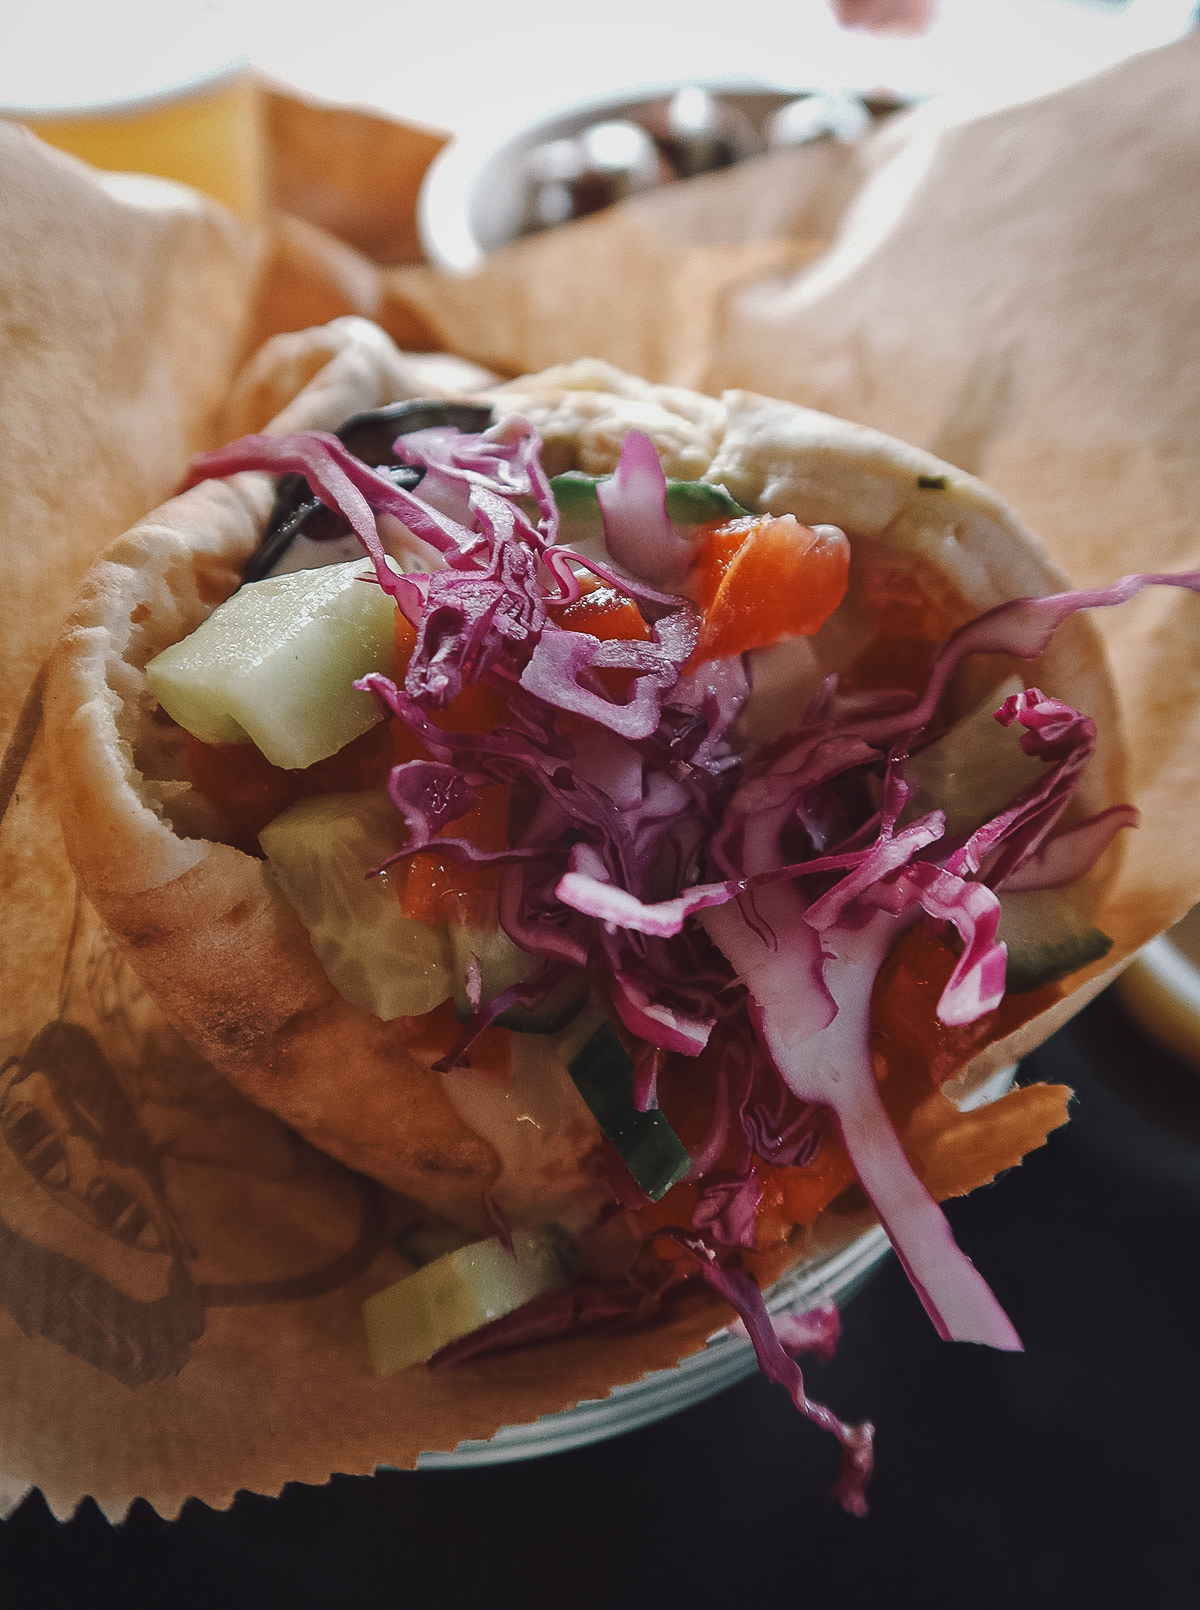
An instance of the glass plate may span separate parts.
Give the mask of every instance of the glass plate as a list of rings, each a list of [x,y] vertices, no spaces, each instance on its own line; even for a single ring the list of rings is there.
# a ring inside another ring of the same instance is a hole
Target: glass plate
[[[673,1368],[649,1373],[637,1382],[617,1387],[607,1398],[582,1401],[568,1410],[546,1415],[531,1423],[504,1427],[492,1439],[464,1441],[451,1451],[421,1453],[417,1469],[451,1469],[503,1463],[544,1456],[608,1439],[657,1421],[704,1400],[751,1374],[757,1366],[750,1339],[724,1328],[709,1338],[704,1349]],[[842,1307],[864,1283],[890,1250],[885,1231],[875,1226],[835,1252],[804,1262],[781,1279],[767,1292],[767,1308],[772,1317],[804,1312],[831,1301]],[[957,1102],[964,1111],[995,1099],[1011,1086],[1016,1068],[1009,1066],[996,1071]]]

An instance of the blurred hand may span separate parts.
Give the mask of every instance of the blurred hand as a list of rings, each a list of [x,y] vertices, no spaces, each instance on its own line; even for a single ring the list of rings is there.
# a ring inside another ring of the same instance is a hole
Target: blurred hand
[[[935,7],[935,0],[831,0],[837,21],[844,27],[879,32],[885,31],[911,33],[921,32],[931,24]]]

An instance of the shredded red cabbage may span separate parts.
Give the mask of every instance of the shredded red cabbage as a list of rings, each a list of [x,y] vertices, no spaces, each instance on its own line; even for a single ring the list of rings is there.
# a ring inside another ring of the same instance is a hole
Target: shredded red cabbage
[[[767,1379],[785,1388],[798,1411],[837,1438],[842,1450],[841,1470],[832,1493],[849,1513],[861,1516],[866,1513],[866,1489],[874,1464],[873,1428],[868,1422],[851,1427],[807,1396],[801,1370],[771,1320],[760,1289],[745,1271],[723,1266],[705,1242],[681,1236],[675,1241],[688,1253],[704,1280],[736,1309],[753,1345],[758,1366]],[[827,1340],[822,1327],[814,1326],[818,1348]]]
[[[907,756],[922,745],[948,683],[968,654],[1035,657],[1074,611],[1119,604],[1148,584],[1200,587],[1200,574],[1130,576],[1108,588],[1003,604],[952,635],[918,698],[887,689],[843,695],[831,678],[787,739],[760,751],[744,748],[736,721],[749,690],[743,660],[691,665],[701,618],[692,603],[655,589],[684,585],[691,549],[666,518],[664,479],[651,443],[630,432],[616,474],[599,488],[605,535],[617,571],[557,544],[558,516],[532,429],[513,418],[477,437],[442,428],[399,438],[395,451],[426,472],[420,494],[402,490],[358,461],[333,436],[251,437],[196,461],[192,479],[250,469],[297,473],[350,523],[417,635],[402,686],[380,674],[361,682],[431,757],[395,767],[389,790],[411,833],[405,856],[431,845],[458,862],[501,864],[500,924],[518,946],[547,962],[543,977],[477,1009],[457,1054],[510,1000],[559,981],[566,966],[585,966],[627,1030],[647,1047],[637,1062],[636,1099],[652,1106],[661,1055],[697,1056],[720,1024],[725,1052],[709,1134],[694,1151],[690,1180],[701,1186],[693,1223],[674,1238],[696,1271],[740,1313],[764,1371],[843,1444],[842,1502],[858,1512],[871,1462],[870,1427],[848,1428],[806,1397],[799,1371],[772,1330],[756,1284],[730,1257],[755,1246],[756,1158],[797,1166],[813,1155],[815,1113],[829,1113],[860,1179],[940,1335],[1017,1349],[1021,1342],[984,1281],[955,1244],[942,1213],[911,1169],[879,1096],[870,1053],[870,999],[879,968],[902,934],[918,921],[957,935],[958,959],[936,1009],[944,1024],[970,1023],[997,1005],[1004,990],[1005,948],[997,939],[1000,891],[1051,887],[1073,880],[1136,814],[1122,806],[1065,829],[1060,825],[1096,739],[1090,720],[1034,688],[1009,699],[996,716],[1045,767],[1037,782],[963,842],[947,838],[940,811],[908,821]],[[647,1289],[561,1294],[446,1351],[456,1359],[495,1344],[645,1307]],[[588,570],[633,598],[651,630],[648,641],[605,641],[557,623],[554,608],[575,601]],[[448,831],[489,783],[510,788],[510,843],[492,852]],[[436,719],[462,688],[482,680],[503,692],[507,718],[490,732],[452,733]],[[391,514],[442,559],[425,575],[398,576],[388,564],[375,522]]]

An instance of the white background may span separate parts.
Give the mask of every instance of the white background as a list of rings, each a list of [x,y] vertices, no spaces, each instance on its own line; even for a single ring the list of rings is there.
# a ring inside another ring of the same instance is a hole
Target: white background
[[[420,125],[470,136],[522,122],[574,99],[634,86],[694,80],[735,79],[794,88],[885,87],[907,94],[955,89],[978,103],[1015,98],[1082,76],[1137,50],[1174,38],[1189,25],[1197,0],[942,0],[933,30],[919,39],[880,38],[838,29],[824,0],[487,0],[190,0],[43,0],[11,10],[0,55],[0,106],[28,109],[48,104],[92,104],[170,86],[238,56],[247,56],[272,75],[317,97],[374,107]]]

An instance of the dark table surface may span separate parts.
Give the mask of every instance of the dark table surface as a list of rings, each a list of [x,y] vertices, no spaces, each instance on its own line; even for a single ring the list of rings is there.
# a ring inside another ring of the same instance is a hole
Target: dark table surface
[[[1200,1076],[1162,1053],[1105,995],[1026,1063],[1022,1076],[1070,1083],[1077,1093],[1073,1122],[998,1184],[949,1208],[960,1243],[983,1271],[1024,1337],[1026,1352],[1011,1356],[937,1340],[893,1259],[846,1308],[838,1357],[829,1366],[805,1366],[810,1391],[845,1417],[876,1422],[878,1459],[868,1519],[848,1518],[827,1495],[837,1464],[833,1446],[757,1375],[674,1418],[599,1445],[526,1462],[454,1471],[389,1472],[285,1490],[278,1499],[244,1495],[225,1513],[192,1503],[170,1524],[140,1504],[115,1528],[89,1503],[61,1525],[34,1494],[0,1528],[0,1605],[244,1606],[610,1607],[797,1605],[1044,1610],[1200,1607],[1200,1469]]]

